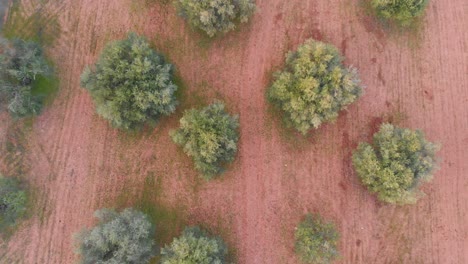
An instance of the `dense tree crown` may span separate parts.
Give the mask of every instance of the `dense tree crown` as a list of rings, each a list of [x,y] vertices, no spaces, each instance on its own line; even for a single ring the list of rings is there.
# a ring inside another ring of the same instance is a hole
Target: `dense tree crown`
[[[162,116],[174,113],[177,103],[174,92],[178,89],[173,82],[173,68],[171,64],[166,63],[163,57],[150,48],[149,44],[144,38],[131,33],[127,39],[110,43],[104,49],[94,69],[86,68],[81,77],[81,83],[90,93],[96,105],[97,113],[112,123],[115,127],[126,129],[133,129],[141,127],[146,123],[155,123]]]
[[[254,13],[256,8],[253,0],[178,0],[178,4],[181,15],[193,26],[202,30],[212,37],[218,33],[225,33],[235,28],[236,23],[241,22],[247,22],[250,16]]]
[[[175,238],[172,243],[161,250],[161,264],[222,264],[227,263],[226,258],[228,251],[226,246],[222,239],[218,237],[211,237],[197,227],[189,227],[184,230],[182,235],[178,238]]]
[[[372,0],[371,3],[372,8],[375,10],[378,17],[391,21],[403,26],[409,26],[414,19],[422,14],[427,5],[429,0]]]
[[[42,49],[37,43],[25,41],[18,39],[10,41],[3,38],[0,42],[1,55],[0,56],[0,102],[5,105],[12,116],[21,117],[35,115],[39,114],[43,103],[43,95],[34,91],[34,87],[37,80],[40,76],[47,76],[51,74],[51,69],[48,65],[44,57]]]
[[[303,134],[305,134],[312,128],[318,128],[322,123],[336,119],[340,111],[360,97],[362,91],[357,74],[354,70],[345,68],[342,64],[342,58],[336,48],[327,44],[309,39],[294,52],[290,52],[287,57],[286,62],[285,69],[275,74],[274,82],[268,91],[268,97],[270,101],[283,111],[286,124],[293,127]]]
[[[90,230],[85,230],[78,234],[77,238],[78,246],[78,252],[81,256],[80,263],[87,264],[140,264],[149,263],[149,261],[156,253],[153,239],[155,231],[152,225],[145,214],[132,209],[126,209],[119,213],[113,210],[103,209],[95,212],[95,216],[99,219],[98,225]]]
[[[222,164],[233,160],[237,150],[237,144],[239,136],[237,129],[239,125],[238,117],[229,115],[225,110],[224,103],[216,102],[200,110],[194,109],[185,112],[184,116],[180,119],[180,128],[175,131],[171,132],[172,139],[177,144],[183,147],[185,152],[193,159],[196,167],[202,174],[204,178],[211,179],[223,171]]]
[[[426,181],[431,179],[433,171],[436,165],[435,154],[437,148],[433,143],[426,141],[422,132],[396,127],[390,124],[383,124],[378,132],[374,135],[372,144],[365,143],[361,143],[353,155],[353,164],[356,171],[363,184],[372,192],[377,194],[379,199],[384,202],[404,204],[405,203],[414,203],[417,199],[418,193],[417,188],[421,181]]]
[[[337,248],[337,246],[339,235],[333,224],[324,222],[319,215],[314,215],[308,214],[304,220],[297,227],[295,233],[295,248],[296,252],[303,262],[307,263],[322,264],[331,263],[339,254]]]
[[[25,190],[21,187],[19,181],[14,178],[7,178],[0,174],[0,232],[4,231],[10,227],[14,226],[17,222],[17,220],[21,218],[25,215],[27,202],[27,194]]]

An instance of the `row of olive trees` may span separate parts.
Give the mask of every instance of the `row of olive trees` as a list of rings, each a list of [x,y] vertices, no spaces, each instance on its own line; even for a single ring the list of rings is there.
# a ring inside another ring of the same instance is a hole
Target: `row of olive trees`
[[[172,66],[164,61],[163,57],[147,47],[148,43],[136,36],[130,36],[127,41],[115,42],[103,52],[102,57],[109,58],[97,63],[94,74],[88,69],[82,76],[82,84],[95,94],[95,100],[101,100],[97,105],[97,111],[118,127],[133,128],[147,122],[155,122],[160,116],[172,113],[177,103],[173,97],[176,87],[171,80]],[[2,38],[0,42],[0,102],[14,117],[22,117],[36,115],[41,111],[45,95],[34,91],[38,78],[51,75],[51,70],[44,57],[41,47],[37,43],[20,40],[9,41]],[[344,84],[342,94],[335,94],[334,100],[327,94],[303,94],[303,100],[293,101],[284,92],[283,85],[318,85],[298,83],[296,79],[307,81],[298,75],[307,74],[291,68],[279,74],[278,79],[271,93],[271,99],[282,105],[290,122],[303,133],[311,126],[316,127],[325,121],[335,118],[337,110],[341,109],[358,96],[360,91],[357,84],[355,75],[347,69],[338,67],[331,80],[321,80],[321,82],[336,82],[340,74],[347,76],[348,84]],[[177,0],[175,2],[181,16],[185,18],[190,25],[205,32],[210,37],[230,31],[240,22],[247,22],[256,10],[255,0]],[[372,0],[370,4],[375,13],[380,18],[407,27],[422,14],[429,0]],[[307,52],[307,46],[312,46],[317,44],[309,43],[290,56],[287,61],[288,67],[293,67]],[[340,59],[333,47],[324,45],[325,52],[333,58],[322,66],[334,67],[340,65]],[[312,101],[324,110],[323,114],[303,107],[311,106]],[[138,91],[133,90],[133,94],[124,88],[132,85],[139,87]],[[317,69],[314,74],[316,78],[323,74]],[[161,88],[156,92],[151,90],[153,86]],[[110,68],[114,69],[113,73],[105,70]],[[122,54],[133,55],[129,57],[123,57]],[[108,85],[116,86],[113,91]],[[126,70],[131,65],[134,69]],[[308,82],[315,82],[312,77]],[[288,93],[295,93],[290,88]],[[302,109],[305,113],[297,114]]]
[[[212,236],[198,227],[186,227],[180,236],[173,239],[172,243],[159,249],[154,241],[154,237],[157,236],[157,231],[146,214],[133,209],[129,208],[119,212],[109,209],[96,210],[95,215],[99,220],[98,224],[92,229],[85,229],[76,235],[77,252],[80,256],[80,263],[87,264],[103,263],[128,264],[142,264],[149,263],[154,257],[159,255],[161,264],[222,264],[227,263],[227,258],[228,250],[226,245],[220,237]]]
[[[220,237],[210,235],[198,227],[186,227],[180,236],[173,239],[172,243],[161,248],[155,244],[154,239],[158,234],[147,215],[130,207],[120,212],[110,209],[103,209],[96,211],[95,215],[99,220],[96,226],[90,229],[85,229],[75,235],[76,251],[80,256],[79,262],[83,264],[106,263],[133,264],[143,264],[148,263],[158,256],[160,264],[228,264],[228,248]],[[301,260],[306,263],[329,263],[338,257],[338,244],[339,234],[334,224],[325,221],[318,215],[307,214],[303,221],[299,223],[295,231],[295,249]]]
[[[174,1],[181,16],[193,27],[204,32],[210,37],[225,33],[234,29],[238,23],[247,22],[251,16],[255,13],[256,7],[254,0],[177,0]],[[371,0],[370,7],[377,17],[382,20],[399,26],[406,27],[412,24],[416,19],[422,15],[427,5],[429,0]]]

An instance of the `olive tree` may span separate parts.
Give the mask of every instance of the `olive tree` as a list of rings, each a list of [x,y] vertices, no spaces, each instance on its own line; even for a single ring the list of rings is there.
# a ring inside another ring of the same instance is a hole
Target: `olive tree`
[[[336,230],[334,224],[323,221],[319,215],[308,214],[302,222],[296,227],[295,236],[295,251],[303,262],[308,263],[325,264],[330,263],[339,255],[337,247],[339,238],[339,234]]]
[[[0,103],[8,109],[9,113],[15,117],[25,117],[39,114],[42,108],[44,95],[34,91],[34,88],[39,76],[50,76],[51,70],[44,56],[42,48],[37,43],[18,39],[9,40],[1,39],[0,42]]]
[[[124,40],[112,42],[105,47],[95,67],[85,69],[81,77],[81,85],[89,91],[95,103],[97,114],[108,120],[116,127],[124,129],[137,129],[146,123],[155,124],[161,116],[166,116],[174,112],[177,104],[175,93],[177,87],[173,81],[173,66],[165,61],[162,55],[151,49],[149,44],[144,38],[132,33]]]
[[[344,67],[342,63],[343,60],[338,51],[334,46],[313,40],[309,39],[295,51],[288,53],[285,68],[274,75],[274,80],[267,92],[268,99],[278,108],[282,111],[285,123],[289,126],[294,128],[305,135],[312,128],[318,128],[322,123],[335,120],[341,110],[358,99],[362,93],[362,88],[355,69]]]
[[[247,22],[250,16],[252,16],[256,8],[254,0],[178,0],[177,4],[181,16],[188,20],[189,24],[194,27],[200,29],[205,32],[208,36],[212,37],[219,33],[225,33],[235,28],[236,24],[239,22]]]
[[[28,199],[26,190],[22,187],[20,183],[16,178],[6,177],[0,174],[0,231],[2,232],[16,225],[19,219],[21,219],[25,215],[27,208],[27,203]]]
[[[436,166],[435,152],[437,151],[437,146],[430,142],[426,141],[422,132],[418,130],[414,131],[408,129],[396,127],[390,124],[383,124],[380,129],[373,137],[373,143],[360,143],[357,149],[353,154],[352,161],[355,169],[363,185],[367,187],[370,192],[377,194],[379,200],[390,203],[404,204],[416,202],[420,193],[417,188],[421,182],[430,180],[433,172]]]
[[[95,216],[99,219],[99,223],[91,230],[85,229],[76,236],[78,245],[77,251],[81,256],[80,263],[87,264],[138,264],[149,263],[150,259],[155,256],[156,250],[153,239],[155,231],[147,216],[141,212],[128,208],[119,213],[110,209],[103,209],[95,212]]]
[[[180,121],[180,128],[171,132],[171,137],[176,144],[182,146],[187,155],[193,158],[196,168],[201,172],[203,177],[208,180],[213,178],[224,170],[222,164],[233,161],[235,155],[237,151],[237,144],[239,137],[237,130],[239,126],[238,117],[229,115],[225,110],[224,104],[220,102],[216,102],[200,110],[194,109],[186,111]]]
[[[174,239],[170,245],[161,249],[161,264],[222,264],[227,263],[226,258],[228,251],[227,247],[221,238],[217,237],[211,237],[197,227],[189,227],[185,229],[180,237]]]
[[[421,15],[424,11],[429,1],[430,0],[372,0],[371,5],[378,17],[395,23],[402,26],[407,26],[411,24],[415,18]]]

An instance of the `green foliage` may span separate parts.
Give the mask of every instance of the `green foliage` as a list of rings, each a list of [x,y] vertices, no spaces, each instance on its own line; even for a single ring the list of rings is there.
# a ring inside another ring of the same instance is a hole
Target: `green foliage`
[[[19,181],[14,178],[7,178],[0,174],[0,232],[6,231],[7,229],[16,225],[17,221],[25,215],[27,207],[27,202],[28,200],[26,192],[20,185]]]
[[[217,237],[210,237],[203,231],[196,227],[189,227],[184,230],[182,235],[178,238],[175,238],[172,243],[161,250],[161,264],[220,264],[227,263],[225,260],[228,252],[227,247],[221,238]]]
[[[173,83],[173,68],[171,64],[166,63],[163,57],[150,48],[149,44],[144,38],[132,33],[124,40],[112,42],[105,47],[94,69],[86,68],[81,77],[81,85],[89,91],[96,105],[97,113],[109,121],[116,127],[126,129],[136,129],[147,123],[156,123],[161,116],[174,113],[177,102],[174,94],[178,87]]]
[[[339,112],[359,98],[362,93],[362,89],[359,83],[359,79],[355,70],[345,68],[342,64],[342,58],[336,48],[331,45],[309,39],[294,52],[290,52],[287,57],[285,69],[275,74],[275,79],[272,85],[267,92],[268,98],[273,104],[283,111],[285,123],[289,126],[293,127],[303,134],[305,134],[312,128],[318,128],[322,123],[335,120]]]
[[[96,210],[95,215],[99,220],[98,225],[91,230],[84,229],[77,237],[77,241],[79,245],[78,252],[81,256],[80,263],[87,264],[138,264],[149,263],[150,259],[155,256],[156,250],[153,239],[155,231],[153,226],[148,219],[146,215],[133,209],[128,208],[119,213],[113,210],[108,209]]]
[[[324,222],[319,215],[314,215],[308,214],[305,218],[297,227],[295,233],[295,250],[303,262],[308,263],[324,264],[329,263],[339,255],[337,248],[337,244],[339,239],[339,235],[333,224]]]
[[[374,9],[378,17],[390,21],[394,22],[401,26],[409,26],[413,22],[415,18],[421,15],[425,9],[429,1],[430,0],[372,0],[371,3],[372,8]]]
[[[255,11],[256,7],[254,0],[178,0],[178,5],[181,16],[185,18],[192,26],[205,31],[208,36],[212,37],[219,33],[225,33],[235,28],[236,23],[240,22],[244,23],[248,21],[249,17],[252,16]]]
[[[429,181],[432,177],[432,173],[436,165],[435,154],[437,147],[433,143],[426,141],[422,132],[396,127],[390,124],[383,124],[378,132],[374,136],[372,145],[367,143],[361,143],[353,155],[353,165],[362,183],[373,193],[377,193],[379,200],[390,203],[404,204],[416,202],[418,194],[417,188],[421,181]]]
[[[192,157],[195,163],[195,167],[201,172],[203,177],[208,180],[213,178],[223,171],[222,164],[233,161],[235,155],[237,151],[237,144],[239,137],[237,129],[239,126],[238,117],[229,115],[225,110],[224,103],[216,102],[200,110],[194,109],[186,111],[180,121],[180,128],[171,132],[171,136],[174,142],[183,147],[185,152]]]
[[[15,39],[11,41],[4,39],[0,39],[0,46],[2,53],[0,56],[0,103],[6,107],[12,116],[19,118],[39,114],[42,108],[45,95],[34,91],[35,86],[37,86],[37,82],[45,76],[50,76],[51,69],[45,59],[42,49],[37,43]]]

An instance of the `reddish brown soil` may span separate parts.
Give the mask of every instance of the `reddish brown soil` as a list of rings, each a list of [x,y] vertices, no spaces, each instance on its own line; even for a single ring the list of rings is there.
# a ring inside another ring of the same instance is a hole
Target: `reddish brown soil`
[[[339,263],[433,263],[468,264],[468,37],[466,28],[468,24],[466,0],[431,1],[420,33],[409,37],[383,31],[361,10],[359,0],[257,0],[259,10],[251,22],[233,33],[209,43],[188,28],[171,5],[150,4],[144,8],[143,1],[105,0],[48,1],[43,8],[58,15],[62,31],[55,43],[48,51],[55,61],[61,81],[60,91],[56,99],[34,123],[32,131],[28,134],[27,151],[23,154],[30,172],[27,177],[36,190],[33,216],[24,223],[2,250],[0,263],[72,263],[76,258],[73,252],[72,234],[93,223],[92,212],[104,206],[115,206],[122,192],[131,197],[137,197],[148,174],[157,177],[159,186],[155,189],[164,205],[182,208],[188,223],[204,225],[223,235],[237,255],[238,263],[299,263],[293,252],[293,228],[306,212],[317,212],[335,222],[341,233]],[[182,110],[155,129],[138,135],[128,135],[114,129],[94,114],[94,108],[88,93],[79,87],[79,76],[85,65],[93,63],[105,43],[110,40],[123,37],[130,29],[145,34],[176,66],[186,86],[184,107],[196,105],[198,96],[224,99],[232,112],[240,112],[241,138],[239,156],[223,179],[208,183],[198,181],[191,163],[171,141],[167,133],[176,127]],[[346,57],[346,63],[359,69],[363,84],[367,87],[365,96],[340,116],[336,123],[324,126],[306,139],[285,132],[266,103],[264,94],[272,72],[282,64],[285,53],[311,36],[338,46]],[[407,127],[423,129],[430,140],[441,142],[440,167],[431,183],[423,187],[427,195],[414,206],[399,207],[381,204],[360,185],[350,165],[350,154],[359,141],[369,139],[380,123],[389,120]],[[0,129],[3,144],[12,121],[2,114]],[[36,10],[38,1],[25,0],[25,12]]]

